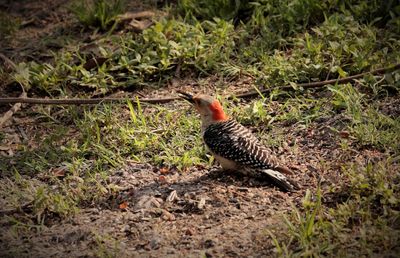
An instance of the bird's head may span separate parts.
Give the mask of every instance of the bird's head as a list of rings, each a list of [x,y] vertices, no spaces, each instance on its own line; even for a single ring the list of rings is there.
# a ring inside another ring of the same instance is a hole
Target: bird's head
[[[181,95],[180,97],[188,101],[193,104],[201,116],[204,123],[208,123],[217,122],[228,120],[228,118],[224,111],[222,106],[218,100],[208,95],[202,94],[192,95],[182,91],[178,91]]]

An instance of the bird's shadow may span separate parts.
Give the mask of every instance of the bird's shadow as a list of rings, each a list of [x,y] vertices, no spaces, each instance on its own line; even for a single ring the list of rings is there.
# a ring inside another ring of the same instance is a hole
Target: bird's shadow
[[[213,189],[220,186],[227,188],[230,186],[234,186],[243,191],[249,188],[269,187],[274,190],[273,186],[269,181],[244,176],[238,173],[216,169],[210,169],[202,175],[198,177],[190,177],[187,179],[183,179],[173,183],[162,183],[155,181],[139,187],[131,187],[120,192],[116,195],[110,196],[109,200],[100,204],[103,208],[112,209],[118,209],[119,204],[124,201],[134,204],[146,201],[146,199],[153,199],[163,200],[165,205],[174,190],[179,200],[172,209],[178,212],[193,213],[202,212],[197,208],[196,204],[202,197],[209,196]],[[215,205],[220,205],[216,203]]]

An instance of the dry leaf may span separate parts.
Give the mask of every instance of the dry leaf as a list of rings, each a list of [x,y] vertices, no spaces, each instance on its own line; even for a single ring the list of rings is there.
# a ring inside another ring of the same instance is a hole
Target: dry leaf
[[[102,57],[95,57],[86,61],[86,63],[82,66],[87,70],[89,70],[96,67],[101,66],[104,62],[108,60],[108,58]]]
[[[161,176],[160,175],[158,179],[160,184],[167,184],[168,183],[166,177],[162,175]]]
[[[340,137],[343,138],[347,139],[348,137],[349,139],[350,133],[347,131],[341,131],[340,133]]]
[[[67,169],[68,168],[64,166],[62,167],[52,168],[51,171],[52,175],[56,177],[65,177]]]
[[[176,219],[174,215],[166,210],[162,210],[163,214],[162,215],[162,219],[168,221],[174,221]]]
[[[176,190],[173,190],[167,198],[167,202],[175,202],[173,201],[178,199],[177,192]]]
[[[190,228],[187,228],[185,231],[185,235],[191,236],[195,234],[194,230]]]
[[[204,207],[206,203],[206,199],[203,197],[202,196],[197,206],[198,209],[202,210]]]
[[[120,205],[119,203],[119,209],[125,210],[126,208],[127,210],[128,204],[125,200],[124,203],[123,201]]]

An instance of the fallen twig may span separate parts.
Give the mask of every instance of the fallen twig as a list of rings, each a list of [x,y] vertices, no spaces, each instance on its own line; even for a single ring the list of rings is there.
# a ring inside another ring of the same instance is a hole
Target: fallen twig
[[[295,84],[298,88],[308,89],[322,87],[326,85],[333,84],[344,84],[363,77],[369,74],[374,75],[383,74],[390,71],[394,71],[400,69],[400,63],[393,66],[378,69],[368,72],[366,72],[346,77],[339,79],[334,79],[316,82]],[[273,90],[276,89],[289,91],[294,89],[290,84],[285,86],[275,87],[276,88],[262,90],[258,91],[252,91],[241,94],[234,96],[228,98],[247,98],[259,95],[260,93],[264,94],[265,93],[269,93]]]
[[[2,58],[6,64],[7,62],[8,64],[8,65],[12,67],[14,69],[17,67],[15,63],[6,56],[4,54],[0,53],[0,58]]]
[[[19,103],[39,104],[50,105],[81,105],[105,103],[118,102],[124,103],[129,99],[134,102],[138,100],[135,98],[132,99],[128,98],[104,98],[84,99],[80,99],[76,98],[72,99],[54,99],[32,98],[0,98],[0,104]],[[179,97],[169,97],[167,98],[138,99],[141,102],[159,104],[165,103],[180,99]]]
[[[122,103],[128,100],[128,98],[106,98],[84,99],[54,99],[32,98],[25,98],[22,97],[18,98],[0,98],[0,104],[19,103],[41,104],[48,105],[79,105],[96,104],[103,103],[118,102]],[[370,74],[375,75],[381,74],[400,69],[400,63],[389,67],[377,69],[369,72],[366,72],[343,78],[339,79],[335,79],[317,82],[296,84],[299,88],[308,89],[322,87],[329,84],[340,84],[347,83],[354,80],[361,78],[366,75]],[[268,89],[257,91],[250,91],[246,93],[235,95],[229,96],[228,99],[237,98],[248,98],[256,96],[262,93],[269,93],[275,89],[290,91],[295,89],[292,86],[288,85],[286,86],[279,86],[272,89]],[[177,100],[182,99],[178,97],[168,97],[166,98],[152,98],[148,99],[144,98],[139,98],[139,101],[147,103],[158,104],[166,103]],[[131,101],[135,101],[138,99],[131,99]]]

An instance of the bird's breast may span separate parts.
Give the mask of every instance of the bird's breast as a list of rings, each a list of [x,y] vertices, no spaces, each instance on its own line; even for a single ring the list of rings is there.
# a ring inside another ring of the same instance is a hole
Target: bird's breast
[[[212,153],[216,160],[219,162],[223,169],[228,170],[236,170],[238,167],[236,163],[236,162],[233,161],[225,158],[221,156],[214,153]]]

